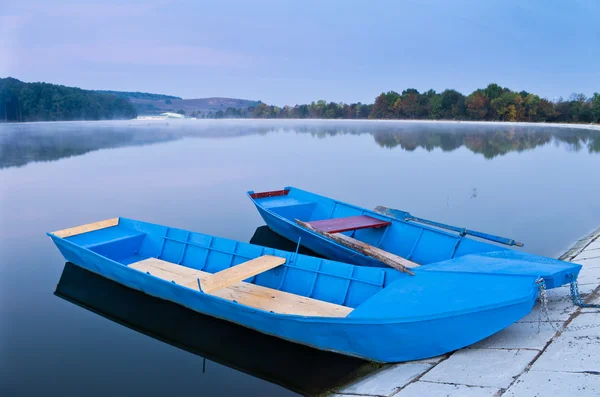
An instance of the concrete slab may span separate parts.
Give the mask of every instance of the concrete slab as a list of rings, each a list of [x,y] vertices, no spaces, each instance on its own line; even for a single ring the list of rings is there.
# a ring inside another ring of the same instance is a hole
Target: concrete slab
[[[591,299],[585,301],[589,304],[600,305],[600,294],[596,294],[596,295],[591,298]],[[580,313],[595,313],[600,315],[600,308],[582,308]],[[599,323],[600,321],[600,316],[599,318]]]
[[[333,397],[371,397],[369,396],[364,395],[350,394],[342,394],[334,393],[336,394],[331,394],[328,396]]]
[[[548,302],[557,302],[570,301],[570,290],[569,286],[561,286],[563,287],[555,288],[547,291]]]
[[[521,323],[516,323],[493,335],[471,346],[471,348],[493,348],[516,349],[533,349],[542,350],[556,333],[553,327],[547,322],[534,322],[532,323],[525,322]]]
[[[539,352],[534,350],[502,349],[464,349],[454,353],[451,357],[436,366],[419,380],[434,382],[460,384],[474,386],[482,386],[502,388],[508,388],[514,378],[520,374]]]
[[[597,339],[598,343],[600,343],[600,317],[595,313],[579,313],[569,324],[565,331],[561,335],[561,337],[567,337],[580,338],[584,337]]]
[[[574,332],[565,332],[561,336],[554,340],[544,352],[536,361],[531,368],[531,371],[551,371],[580,372],[589,371],[600,372],[600,337],[596,336],[570,336],[579,334]],[[590,316],[596,316],[593,314],[587,314]],[[590,335],[594,333],[589,332]]]
[[[497,388],[470,386],[438,383],[418,381],[409,385],[393,396],[396,397],[493,397],[498,396],[501,390]]]
[[[502,396],[505,397],[545,397],[551,395],[555,397],[597,397],[600,393],[600,376],[591,374],[547,371],[530,371],[518,379]]]
[[[574,258],[572,262],[579,263],[582,261],[591,259],[596,258],[600,258],[600,250],[593,249],[586,249],[580,253]],[[585,262],[581,262],[582,265]]]
[[[582,261],[581,260],[581,264],[582,264],[584,268],[599,268],[600,266],[600,261],[598,261],[595,259],[590,259]]]
[[[410,364],[396,364],[368,375],[364,378],[350,384],[337,391],[339,394],[354,394],[374,396],[388,396],[395,392],[431,368],[433,364]]]
[[[548,306],[548,314],[550,321],[555,322],[556,327],[565,321],[577,310],[577,306],[573,305],[570,297],[568,297],[560,301],[549,301]],[[541,311],[541,307],[538,301],[531,312],[520,320],[519,323],[537,323],[540,321],[548,321],[548,319]]]
[[[600,266],[595,267],[584,265],[579,274],[577,280],[579,285],[590,284],[596,284],[600,283]]]
[[[600,263],[598,266],[594,266],[590,265],[590,266],[584,264],[581,269],[578,278],[584,276],[596,275],[600,274]]]
[[[444,355],[443,355],[430,358],[426,359],[411,361],[406,363],[406,364],[410,363],[417,364],[421,363],[422,364],[436,364],[445,359],[450,355],[448,354]]]
[[[597,239],[589,244],[585,249],[586,250],[600,250],[600,238]]]
[[[574,259],[573,263],[574,262],[575,262],[584,266],[590,266],[596,267],[600,265],[600,257],[592,257],[594,258],[578,259]]]

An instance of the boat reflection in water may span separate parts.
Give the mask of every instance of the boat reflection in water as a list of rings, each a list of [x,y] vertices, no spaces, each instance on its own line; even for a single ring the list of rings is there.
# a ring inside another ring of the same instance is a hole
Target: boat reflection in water
[[[298,393],[309,396],[320,394],[345,383],[359,375],[375,369],[371,364],[363,360],[314,349],[260,333],[231,323],[206,316],[171,302],[155,298],[128,288],[67,262],[63,270],[55,295],[122,325],[156,339],[223,365],[279,385]],[[257,230],[251,242],[259,242],[274,245],[281,238],[264,226]],[[278,246],[281,250],[291,248]],[[204,368],[198,368],[199,374]]]
[[[297,244],[273,232],[268,226],[264,225],[265,226],[258,227],[249,242],[252,244],[263,246],[271,248],[284,250],[292,252],[296,252]],[[312,256],[320,258],[326,258],[303,246],[298,247],[298,253],[301,254]]]

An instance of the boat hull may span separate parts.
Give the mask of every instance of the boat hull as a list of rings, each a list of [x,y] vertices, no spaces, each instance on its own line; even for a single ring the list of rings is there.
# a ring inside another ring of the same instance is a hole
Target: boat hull
[[[128,287],[158,298],[171,301],[203,314],[229,321],[260,332],[293,342],[319,349],[362,358],[378,362],[398,362],[422,359],[439,355],[470,345],[512,324],[530,312],[538,294],[533,286],[524,299],[492,308],[444,317],[419,319],[402,319],[397,321],[388,319],[311,317],[271,313],[215,297],[133,269],[56,236],[50,235],[65,259],[83,268]]]

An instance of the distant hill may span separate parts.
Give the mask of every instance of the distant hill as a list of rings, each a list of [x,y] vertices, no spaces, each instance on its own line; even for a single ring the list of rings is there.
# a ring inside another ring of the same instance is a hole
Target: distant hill
[[[242,99],[214,97],[210,98],[184,99],[175,96],[141,92],[132,92],[105,90],[96,90],[95,92],[106,94],[115,95],[119,97],[128,99],[136,109],[139,114],[144,115],[149,115],[158,114],[166,112],[176,112],[182,110],[189,116],[194,112],[199,113],[206,113],[215,112],[229,108],[238,109],[246,109],[249,107],[256,107],[261,101],[246,100]]]
[[[126,92],[122,91],[102,90],[94,90],[95,92],[113,95],[129,99],[135,98],[138,99],[156,100],[177,99],[182,99],[181,97],[159,94],[140,92]]]
[[[262,102],[258,101],[230,98],[225,98],[215,97],[211,98],[183,99],[166,98],[162,100],[134,97],[130,97],[129,100],[133,104],[140,115],[144,115],[157,114],[165,112],[176,112],[180,110],[184,110],[187,116],[194,112],[202,113],[215,112],[232,108],[245,109],[249,107],[255,107]]]

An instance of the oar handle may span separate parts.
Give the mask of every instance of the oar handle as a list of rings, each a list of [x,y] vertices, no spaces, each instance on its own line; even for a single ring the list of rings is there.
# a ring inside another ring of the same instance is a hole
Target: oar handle
[[[523,247],[523,243],[518,242],[512,239],[506,238],[472,230],[457,227],[421,218],[416,217],[405,211],[390,208],[383,206],[377,206],[374,211],[396,219],[407,221],[413,221],[456,232],[463,236],[465,235],[469,235],[494,242],[511,246]]]

